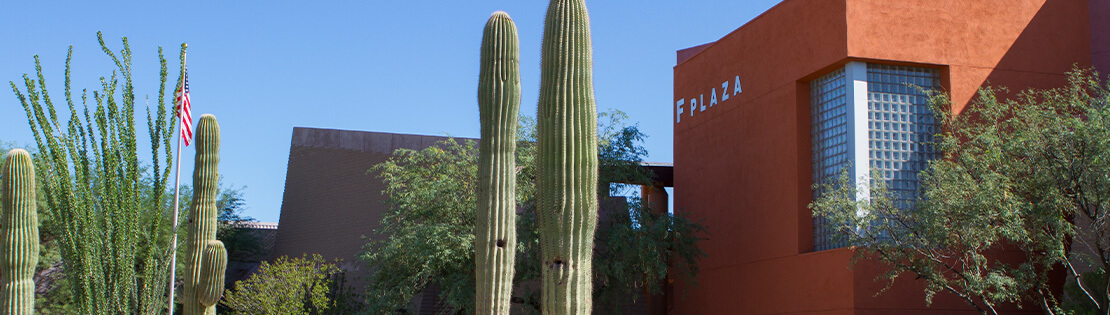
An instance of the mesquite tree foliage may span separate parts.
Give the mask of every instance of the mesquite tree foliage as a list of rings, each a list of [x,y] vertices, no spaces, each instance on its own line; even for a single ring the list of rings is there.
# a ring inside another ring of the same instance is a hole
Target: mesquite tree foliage
[[[77,310],[83,314],[149,314],[161,312],[166,306],[170,225],[162,191],[166,190],[172,162],[169,143],[172,136],[174,118],[165,99],[167,71],[166,61],[159,47],[160,74],[156,108],[147,108],[147,121],[152,165],[148,168],[140,165],[135,122],[135,91],[132,83],[131,50],[125,37],[121,51],[112,52],[97,33],[102,50],[117,67],[113,74],[100,77],[101,87],[89,95],[84,89],[76,101],[70,85],[70,67],[71,47],[66,61],[64,84],[65,104],[59,114],[47,87],[40,62],[35,56],[37,79],[24,74],[24,91],[12,81],[11,87],[25,110],[37,147],[39,158],[36,167],[37,177],[42,183],[52,223],[51,230],[57,231],[67,273],[78,276],[69,277]]]
[[[442,289],[440,296],[453,311],[466,314],[475,312],[475,241],[477,201],[478,148],[473,141],[448,140],[422,150],[397,150],[391,159],[373,168],[383,180],[390,207],[378,232],[388,239],[369,243],[363,255],[372,271],[367,295],[372,312],[387,312],[406,307],[414,295],[431,286]],[[626,208],[617,204],[601,211],[610,211],[595,241],[600,249],[594,257],[593,294],[598,313],[620,314],[619,304],[633,294],[642,294],[645,283],[649,291],[660,292],[658,284],[672,270],[671,278],[677,281],[692,281],[698,269],[697,262],[704,254],[696,245],[705,234],[705,227],[677,214],[656,213],[640,205],[639,200],[629,199]],[[540,312],[540,293],[534,285],[540,278],[540,255],[535,203],[536,149],[534,122],[527,117],[521,117],[516,154],[517,253],[511,301],[517,307],[534,312]],[[651,183],[651,174],[638,164],[646,153],[641,145],[644,136],[635,125],[628,125],[622,113],[614,111],[599,114],[599,160],[603,168],[599,173],[599,184],[616,182]],[[626,192],[617,184],[596,193],[604,195],[615,195]]]

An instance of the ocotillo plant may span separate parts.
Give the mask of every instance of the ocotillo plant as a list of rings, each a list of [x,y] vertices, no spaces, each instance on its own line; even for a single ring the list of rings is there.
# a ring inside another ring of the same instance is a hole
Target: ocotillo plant
[[[0,224],[0,270],[2,277],[0,281],[0,314],[34,314],[35,286],[33,276],[38,260],[40,248],[37,217],[35,176],[30,154],[23,149],[14,149],[7,153],[0,174],[0,187],[2,198],[2,220]]]
[[[218,177],[219,149],[220,142],[219,127],[215,117],[210,114],[203,114],[197,127],[195,168],[193,178],[193,196],[187,234],[187,251],[189,255],[186,265],[185,284],[182,292],[183,302],[183,314],[188,315],[200,314],[211,315],[216,313],[214,300],[201,298],[205,288],[201,287],[205,283],[214,283],[211,277],[222,276],[224,271],[222,265],[217,272],[206,272],[203,267],[208,259],[214,259],[213,256],[205,255],[205,247],[215,240],[217,229],[217,220],[218,210],[216,206]],[[226,251],[222,257],[226,261]]]
[[[537,170],[536,194],[541,253],[542,285],[541,301],[543,314],[590,314],[592,310],[592,265],[593,243],[597,220],[597,185],[598,167],[596,107],[592,88],[592,54],[588,15],[584,0],[551,0],[547,11],[542,43],[540,96],[537,116],[538,148],[536,160]]]
[[[479,149],[478,182],[478,203],[476,237],[476,314],[509,314],[516,252],[516,167],[515,160],[517,120],[520,98],[519,52],[516,26],[507,13],[499,11],[492,14],[484,29],[481,51],[481,64],[478,93],[481,127],[481,140]]]
[[[98,32],[101,49],[115,67],[96,90],[85,90],[71,86],[71,69],[72,46],[67,55],[63,78],[64,93],[48,93],[44,68],[36,56],[34,74],[23,76],[23,90],[10,81],[12,90],[25,110],[31,133],[37,145],[35,167],[41,176],[37,178],[46,205],[41,209],[50,215],[60,254],[67,271],[76,276],[66,278],[67,285],[60,288],[72,297],[72,314],[149,314],[161,312],[166,306],[169,272],[167,241],[174,231],[165,220],[166,189],[173,162],[170,146],[175,122],[171,102],[165,100],[168,70],[162,50],[158,49],[160,67],[158,84],[157,91],[147,112],[147,127],[142,129],[136,119],[136,95],[141,94],[132,80],[132,69],[145,69],[149,67],[132,65],[131,49],[126,38],[122,40],[123,46],[118,50],[109,47]],[[152,154],[143,163],[141,148],[146,148]],[[150,143],[142,138],[148,134]]]

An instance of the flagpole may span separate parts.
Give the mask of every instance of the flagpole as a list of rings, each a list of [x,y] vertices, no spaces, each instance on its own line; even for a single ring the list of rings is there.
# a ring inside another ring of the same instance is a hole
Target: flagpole
[[[175,181],[174,210],[172,218],[172,240],[171,255],[169,275],[169,302],[168,315],[173,315],[175,303],[174,302],[175,280],[178,219],[180,195],[180,160],[182,137],[180,133],[183,129],[181,115],[182,106],[185,96],[184,84],[185,62],[187,57],[183,51],[182,62],[182,82],[179,88],[182,94],[181,98],[183,102],[178,102],[176,111],[176,115],[178,123],[177,151],[175,161]],[[182,50],[187,49],[187,44],[182,44]]]

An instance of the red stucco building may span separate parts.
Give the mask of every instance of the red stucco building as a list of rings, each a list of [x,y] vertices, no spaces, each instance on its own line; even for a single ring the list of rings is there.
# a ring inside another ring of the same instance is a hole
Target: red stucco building
[[[851,163],[856,175],[878,169],[894,189],[912,193],[918,187],[914,176],[937,153],[928,143],[937,127],[920,94],[903,83],[942,89],[950,93],[956,113],[965,109],[979,87],[988,84],[1016,89],[1062,87],[1066,72],[1074,67],[1102,66],[1102,72],[1110,71],[1108,0],[786,0],[716,42],[679,51],[674,73],[674,210],[705,220],[712,234],[701,246],[709,255],[702,261],[696,287],[685,288],[676,280],[675,295],[686,289],[685,299],[672,298],[670,314],[899,314],[921,312],[974,313],[968,306],[949,295],[940,295],[926,308],[920,287],[906,276],[883,295],[874,296],[884,285],[874,281],[877,268],[867,263],[848,269],[851,251],[828,241],[828,229],[806,209],[816,193],[810,188]],[[1026,308],[1023,312],[1040,313],[1038,309]]]

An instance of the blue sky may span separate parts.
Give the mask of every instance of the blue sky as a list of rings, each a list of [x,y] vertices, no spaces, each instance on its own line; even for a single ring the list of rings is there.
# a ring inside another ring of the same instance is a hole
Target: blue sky
[[[534,116],[539,82],[539,52],[546,1],[499,0],[495,1],[375,1],[307,2],[260,1],[138,2],[99,4],[91,2],[21,1],[7,2],[0,14],[0,80],[21,83],[23,73],[33,74],[33,55],[40,54],[50,90],[61,100],[66,48],[73,44],[72,78],[75,91],[97,89],[100,76],[108,76],[113,67],[96,42],[96,31],[102,31],[110,47],[120,50],[120,38],[127,35],[133,52],[133,74],[140,106],[145,95],[157,100],[157,46],[163,46],[171,66],[176,64],[179,44],[189,43],[188,58],[194,114],[214,113],[222,126],[221,174],[227,184],[246,187],[247,215],[266,222],[278,222],[292,129],[296,126],[466,137],[478,137],[479,127],[476,91],[481,30],[492,11],[508,11],[518,26],[521,45],[522,97],[521,112]],[[780,0],[643,1],[597,0],[589,1],[593,36],[595,92],[599,111],[613,108],[626,112],[649,137],[646,142],[650,161],[672,162],[672,84],[676,50],[716,40],[770,8]],[[0,94],[0,140],[34,146],[23,109],[7,87]],[[183,180],[189,180],[194,152],[191,147],[182,151]],[[171,86],[178,75],[170,74]]]

